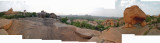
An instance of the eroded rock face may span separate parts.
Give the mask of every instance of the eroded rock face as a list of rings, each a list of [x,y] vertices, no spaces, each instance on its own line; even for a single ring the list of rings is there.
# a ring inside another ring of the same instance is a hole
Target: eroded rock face
[[[123,18],[125,22],[125,27],[133,27],[134,24],[139,23],[142,25],[140,26],[145,26],[146,24],[146,22],[144,20],[146,19],[146,15],[137,5],[133,5],[133,6],[126,8],[124,12],[124,17]]]

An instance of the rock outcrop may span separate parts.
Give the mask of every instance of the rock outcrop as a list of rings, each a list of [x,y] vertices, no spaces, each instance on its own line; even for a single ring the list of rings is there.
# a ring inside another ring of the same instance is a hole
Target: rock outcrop
[[[98,37],[101,33],[99,31],[87,29],[83,29],[70,25],[64,24],[60,22],[53,18],[45,18],[33,17],[29,17],[31,18],[27,18],[11,19],[0,19],[0,21],[2,25],[4,24],[4,26],[0,26],[3,27],[6,25],[8,25],[7,27],[10,27],[6,30],[4,30],[0,32],[0,35],[2,32],[2,34],[17,35],[22,35],[23,37],[23,39],[36,39],[51,40],[55,40],[70,41],[87,41],[91,39],[93,37]],[[13,24],[11,25],[9,26],[9,24]]]
[[[57,19],[57,17],[55,13],[52,13],[48,16],[51,18],[53,18]]]
[[[0,29],[2,29],[2,28],[6,30],[8,30],[11,26],[13,22],[13,20],[4,19],[0,19]]]
[[[133,5],[133,6],[126,8],[124,12],[124,17],[123,18],[125,22],[125,27],[133,27],[133,25],[137,23],[141,23],[141,26],[145,26],[146,24],[146,22],[144,20],[146,19],[146,15],[137,5]]]
[[[116,26],[118,22],[118,21],[111,19],[107,19],[109,20],[106,20],[101,24],[105,26],[103,27],[112,26]]]
[[[42,10],[41,12],[37,14],[38,17],[43,18],[50,18],[59,19],[57,15],[54,13],[48,13]]]
[[[15,13],[11,7],[5,14],[7,15],[14,14],[15,14]]]
[[[46,12],[42,11],[39,13],[38,12],[38,17],[45,18],[45,16],[48,14]]]

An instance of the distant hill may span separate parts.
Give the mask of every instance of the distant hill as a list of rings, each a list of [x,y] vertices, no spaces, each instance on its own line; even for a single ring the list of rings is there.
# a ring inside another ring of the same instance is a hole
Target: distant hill
[[[66,17],[71,20],[76,19],[81,19],[92,20],[90,21],[95,20],[100,20],[113,19],[117,19],[121,17],[110,17],[98,16],[86,15],[59,15],[60,17],[65,18]]]

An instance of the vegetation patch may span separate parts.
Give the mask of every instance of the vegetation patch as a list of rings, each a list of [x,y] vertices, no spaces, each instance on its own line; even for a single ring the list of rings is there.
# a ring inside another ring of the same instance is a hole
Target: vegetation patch
[[[0,18],[13,19],[21,18],[30,17],[36,17],[36,13],[34,12],[32,13],[28,12],[24,14],[26,15],[23,15],[23,12],[19,12],[16,14],[9,15],[5,15],[4,12],[0,12]]]

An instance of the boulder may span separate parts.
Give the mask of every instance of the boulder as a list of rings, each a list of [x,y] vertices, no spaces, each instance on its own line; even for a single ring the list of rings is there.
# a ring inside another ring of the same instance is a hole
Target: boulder
[[[8,30],[11,26],[13,22],[13,20],[4,19],[0,19],[0,28],[2,28],[6,30]]]
[[[47,14],[47,13],[42,10],[39,14],[38,12],[38,17],[45,18]]]
[[[0,29],[0,35],[8,35],[7,31],[3,30],[5,29]]]
[[[146,14],[136,5],[132,5],[134,6],[129,7],[124,10],[124,17],[123,18],[125,22],[125,27],[133,27],[134,24],[140,23],[142,25],[140,26],[145,26],[146,24],[146,22],[144,21],[146,18]]]
[[[122,40],[121,39],[122,36],[120,35],[125,34],[133,34],[140,35],[144,35],[146,32],[147,30],[148,32],[149,28],[150,27],[146,26],[142,28],[141,26],[135,26],[138,28],[123,28],[123,26],[120,27],[116,28],[118,27],[112,28],[111,28],[108,30],[106,30],[102,31],[102,35],[101,33],[100,38],[105,40],[106,41],[114,42],[117,43],[121,43]]]
[[[54,18],[57,19],[57,17],[55,13],[51,13],[50,16],[50,18]]]
[[[80,35],[79,36],[83,37],[84,38],[90,39],[91,37],[98,36],[102,33],[100,32],[95,30],[85,29],[80,29],[80,28],[76,30],[76,33]]]

